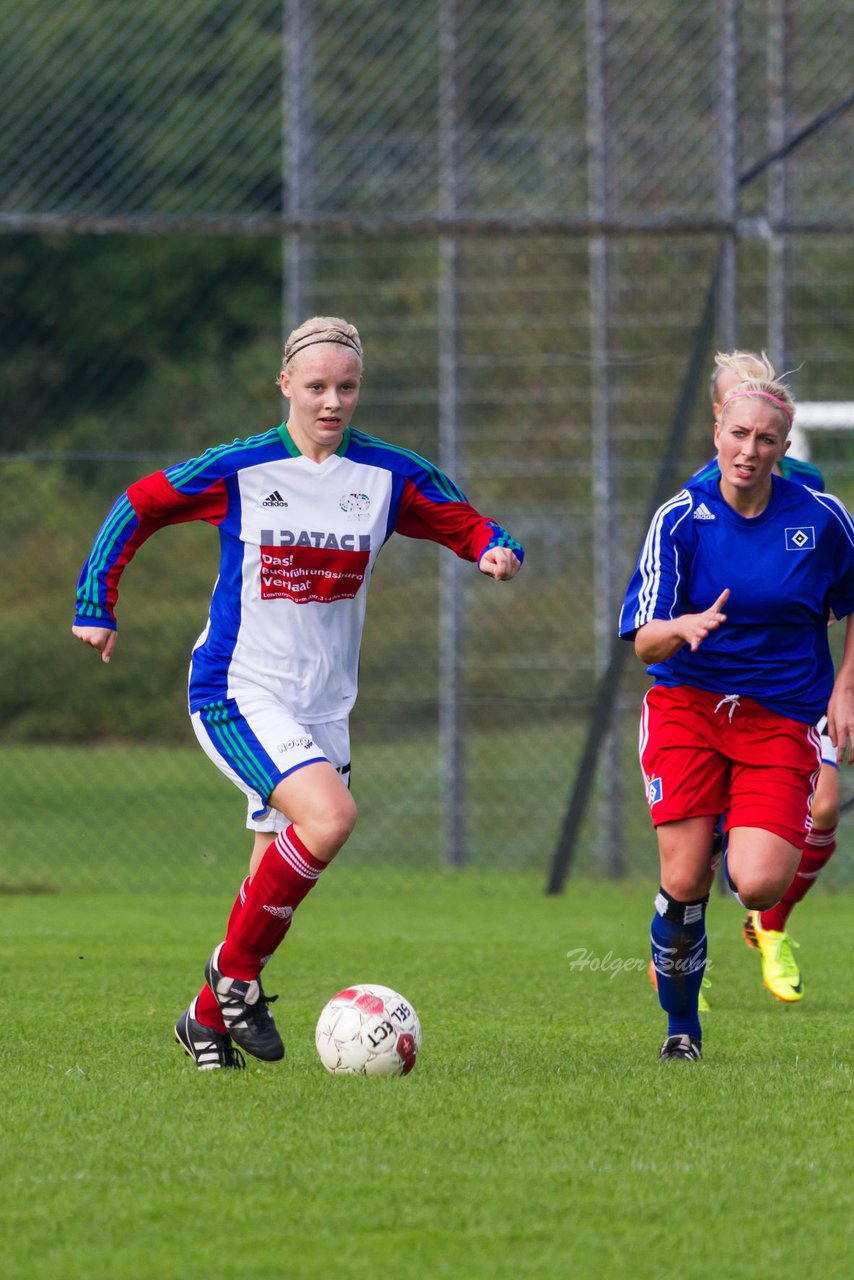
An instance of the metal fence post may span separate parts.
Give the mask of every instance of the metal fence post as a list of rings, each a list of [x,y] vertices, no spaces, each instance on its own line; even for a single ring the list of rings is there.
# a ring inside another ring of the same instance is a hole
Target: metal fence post
[[[439,736],[442,822],[444,860],[451,865],[460,865],[465,861],[467,824],[465,747],[463,718],[464,694],[462,672],[463,618],[463,583],[458,558],[445,554],[441,559],[440,582],[439,669]],[[452,478],[459,479],[461,464],[458,425],[458,301],[459,239],[452,233],[438,236],[438,367],[439,451],[440,465]],[[458,188],[459,109],[458,102],[458,0],[442,0],[439,17],[439,115],[438,142],[440,214],[451,217],[458,212],[459,197]]]
[[[724,235],[718,308],[718,341],[723,349],[734,349],[738,342],[737,257],[738,232],[736,224],[739,212],[737,83],[738,79],[738,0],[719,0],[719,16],[718,73],[719,95],[718,135],[719,141],[718,168],[718,208],[721,218],[731,226]]]
[[[600,679],[608,663],[617,612],[615,535],[616,513],[610,382],[610,247],[607,235],[595,235],[588,241],[588,274],[592,447],[592,512],[595,607],[594,622],[596,676]],[[587,134],[589,158],[588,177],[588,213],[591,220],[605,220],[608,208],[608,151],[605,82],[605,22],[603,0],[588,0],[586,11],[587,37]],[[619,735],[614,728],[606,736],[599,774],[599,829],[601,840],[600,859],[603,870],[614,877],[624,873]]]
[[[769,215],[768,272],[768,348],[771,359],[777,369],[782,371],[788,365],[788,247],[785,233],[776,229],[786,222],[788,199],[788,180],[786,160],[782,159],[769,171],[768,211]],[[768,25],[768,141],[770,150],[775,151],[786,141],[788,122],[788,50],[790,23],[790,0],[769,0]]]
[[[283,109],[285,116],[283,135],[283,205],[291,219],[298,219],[312,212],[310,161],[311,118],[310,101],[312,74],[312,34],[305,0],[286,0],[283,27]],[[286,334],[305,319],[311,306],[310,300],[313,290],[313,255],[311,234],[297,229],[288,236],[287,252],[283,254],[283,328]]]

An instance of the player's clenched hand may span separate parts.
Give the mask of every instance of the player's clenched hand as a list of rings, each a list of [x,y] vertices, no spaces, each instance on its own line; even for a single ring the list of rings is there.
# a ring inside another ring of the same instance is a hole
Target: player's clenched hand
[[[521,567],[520,561],[510,549],[505,547],[494,547],[484,553],[480,560],[478,567],[480,571],[490,576],[496,581],[512,579]]]
[[[80,626],[74,625],[71,632],[84,643],[90,645],[101,653],[102,661],[108,664],[117,638],[117,632],[113,629],[91,626]]]
[[[730,594],[728,587],[720,595],[710,608],[700,613],[683,615],[678,620],[684,642],[688,644],[692,651],[696,651],[712,630],[716,630],[726,619],[726,614],[721,611]]]

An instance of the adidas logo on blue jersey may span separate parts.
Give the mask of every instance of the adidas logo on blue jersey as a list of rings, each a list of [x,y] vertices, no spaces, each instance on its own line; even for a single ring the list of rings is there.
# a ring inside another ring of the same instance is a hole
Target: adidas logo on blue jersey
[[[283,499],[279,491],[275,490],[260,504],[264,507],[288,507],[287,501]]]
[[[715,515],[708,509],[705,503],[701,503],[694,511],[693,516],[693,520],[701,520],[712,521],[716,519]]]

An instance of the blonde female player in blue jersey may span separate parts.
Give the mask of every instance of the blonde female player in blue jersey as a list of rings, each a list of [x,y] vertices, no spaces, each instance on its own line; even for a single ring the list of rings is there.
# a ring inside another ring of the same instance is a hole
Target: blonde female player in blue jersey
[[[764,911],[748,911],[743,924],[744,939],[759,952],[764,985],[777,1000],[794,1004],[803,998],[804,986],[793,950],[798,945],[787,932],[787,923],[794,907],[806,896],[835,852],[840,810],[839,768],[834,747],[826,731],[826,717],[822,716],[817,726],[821,736],[822,764],[811,805],[811,824],[794,878],[778,903]],[[715,419],[719,416],[722,400],[745,378],[756,377],[774,380],[776,372],[765,353],[735,351],[717,354],[710,386],[710,393]],[[822,493],[826,487],[822,472],[811,463],[785,454],[774,473]]]
[[[349,789],[349,713],[356,697],[359,654],[368,585],[378,552],[393,532],[442,543],[495,581],[512,580],[522,564],[523,549],[500,525],[476,512],[449,478],[426,459],[350,427],[362,380],[362,345],[356,328],[338,317],[314,317],[295,329],[286,342],[279,386],[290,407],[286,423],[263,434],[214,448],[198,458],[137,481],[119,498],[101,528],[79,579],[74,634],[110,662],[116,640],[115,608],[120,575],[143,541],[164,525],[200,518],[219,528],[221,555],[207,623],[192,653],[188,701],[195,733],[209,758],[248,797],[248,827],[255,832],[249,870],[232,908],[223,941],[214,948],[205,968],[206,984],[177,1021],[175,1037],[201,1070],[244,1066],[243,1050],[265,1061],[280,1060],[285,1050],[261,983],[261,968],[286,937],[294,912],[354,829],[357,809]]]
[[[822,758],[815,724],[825,711],[838,760],[854,761],[854,581],[854,522],[839,500],[773,474],[788,450],[794,405],[788,388],[773,379],[748,379],[724,395],[714,432],[718,472],[695,477],[655,513],[626,593],[619,627],[655,680],[643,703],[639,749],[647,798],[659,845],[661,876],[651,928],[651,945],[660,1002],[668,1017],[667,1035],[658,1055],[663,1059],[698,1060],[703,1042],[697,1004],[706,962],[705,915],[712,876],[710,850],[715,822],[722,813],[729,846],[723,860],[730,884],[748,910],[764,910],[777,903],[792,881],[810,825],[810,803]],[[829,612],[847,620],[845,645],[835,681],[827,637]]]
[[[793,951],[798,945],[787,931],[787,922],[794,907],[806,896],[835,852],[840,809],[839,768],[834,747],[826,731],[826,719],[823,715],[817,726],[821,735],[822,765],[811,805],[811,828],[806,838],[796,873],[779,903],[764,911],[748,911],[743,923],[743,935],[748,944],[759,952],[764,986],[780,1001],[794,1004],[804,997],[804,985]],[[719,418],[723,399],[743,380],[753,378],[775,380],[775,369],[766,354],[737,350],[717,354],[710,382],[710,397],[715,421]],[[826,490],[822,472],[811,463],[786,454],[774,468],[774,473],[819,492]],[[715,459],[695,475],[695,479],[720,473]],[[650,961],[649,974],[653,986],[658,985],[654,967]],[[701,991],[700,1012],[708,1007]]]

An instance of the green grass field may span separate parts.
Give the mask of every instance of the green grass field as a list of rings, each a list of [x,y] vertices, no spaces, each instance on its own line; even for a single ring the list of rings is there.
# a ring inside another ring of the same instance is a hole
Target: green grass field
[[[2,1273],[11,1280],[183,1280],[380,1275],[409,1278],[564,1277],[841,1277],[851,1275],[854,1169],[851,1137],[850,896],[815,893],[797,912],[807,998],[798,1008],[779,1005],[760,986],[757,960],[739,938],[740,910],[732,900],[716,896],[710,910],[711,986],[702,1064],[657,1063],[663,1020],[645,974],[652,887],[574,881],[563,899],[545,899],[539,883],[445,874],[367,888],[342,865],[311,895],[269,971],[268,988],[282,992],[276,1011],[289,1048],[286,1062],[237,1072],[199,1073],[171,1039],[174,1020],[195,989],[228,905],[220,898],[57,895],[0,897],[0,950],[6,981],[2,1066]],[[324,1000],[347,982],[373,980],[396,986],[416,1005],[424,1028],[424,1048],[413,1075],[403,1079],[332,1078],[314,1056],[313,1026]]]

